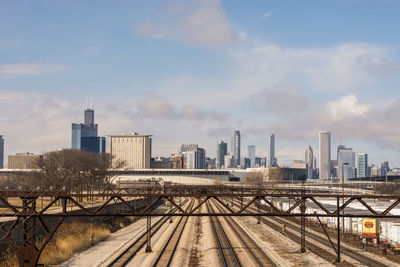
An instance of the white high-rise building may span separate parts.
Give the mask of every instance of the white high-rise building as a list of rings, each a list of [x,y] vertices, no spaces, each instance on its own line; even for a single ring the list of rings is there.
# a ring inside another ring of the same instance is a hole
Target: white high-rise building
[[[277,165],[277,160],[275,157],[275,135],[273,134],[269,136],[268,141],[268,159],[267,157],[268,162],[267,166],[270,167],[276,167]]]
[[[255,145],[249,145],[248,148],[248,157],[250,160],[250,167],[253,168],[255,167],[255,159],[256,149]]]
[[[319,178],[322,179],[330,179],[331,177],[331,133],[326,131],[321,131],[319,134]]]
[[[307,178],[309,179],[313,178],[313,167],[314,169],[313,162],[313,150],[309,144],[308,146],[305,153],[305,161],[307,165]]]
[[[151,150],[152,144],[151,135],[140,135],[135,133],[133,134],[111,135],[110,138],[110,152],[112,159],[112,168],[120,167],[118,166],[121,162],[126,163],[121,167],[131,169],[146,169],[150,168],[151,160]]]

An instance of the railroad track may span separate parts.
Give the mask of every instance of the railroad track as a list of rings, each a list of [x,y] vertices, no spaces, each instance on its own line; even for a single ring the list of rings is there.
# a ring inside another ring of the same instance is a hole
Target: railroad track
[[[322,258],[331,262],[338,257],[335,253],[332,253],[314,243],[312,240],[314,240],[330,248],[332,248],[328,240],[308,231],[306,235],[306,248],[310,251]],[[300,226],[294,225],[294,223],[290,221],[275,217],[268,217],[268,219],[261,217],[260,221],[283,235],[284,235],[281,231],[282,230],[281,226],[285,222],[286,227],[300,233]],[[387,266],[380,262],[372,259],[368,258],[354,250],[347,249],[342,246],[341,249],[341,254],[345,255],[367,266],[376,267]],[[294,241],[299,244],[301,243],[301,239],[300,234],[296,234],[286,231],[285,235]],[[358,266],[348,262],[343,262],[340,266]],[[236,203],[233,205],[240,208],[240,204]],[[258,211],[254,208],[251,208],[247,208],[253,211]],[[262,207],[265,211],[265,207]],[[335,242],[334,240],[331,241]]]
[[[224,230],[218,218],[219,217],[215,217],[211,216],[210,219],[213,231],[216,238],[219,250],[219,253],[222,264],[226,267],[229,266],[242,266]],[[207,206],[208,212],[214,212],[213,208],[212,207],[209,202],[206,202]]]
[[[254,240],[248,234],[232,217],[224,217],[225,220],[230,228],[232,228],[235,234],[240,241],[243,247],[245,247],[257,265],[262,267],[269,266],[278,267]],[[219,212],[224,212],[223,208],[217,204],[216,207]]]
[[[120,253],[112,262],[105,266],[110,267],[114,266],[112,267],[126,266],[132,259],[137,253],[139,251],[144,247],[147,241],[147,232],[145,231],[144,233],[139,236],[136,240]],[[169,217],[168,216],[164,216],[151,226],[151,235],[152,236],[168,221]],[[186,201],[182,202],[181,206],[185,205],[188,201],[189,200],[184,200]],[[177,208],[175,208],[171,211],[173,212],[177,210]]]
[[[155,267],[158,266],[171,266],[171,263],[176,251],[179,242],[189,217],[187,216],[183,217],[182,215],[179,220],[172,233],[166,243],[163,247],[153,266]],[[191,210],[193,207],[195,201],[193,199],[186,210]]]

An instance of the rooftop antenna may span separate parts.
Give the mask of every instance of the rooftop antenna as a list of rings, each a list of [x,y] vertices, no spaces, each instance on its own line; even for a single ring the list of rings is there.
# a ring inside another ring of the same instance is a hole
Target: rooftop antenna
[[[91,107],[90,107],[93,111],[93,105],[92,96],[91,98]]]
[[[86,108],[89,108],[89,102],[87,97],[86,100]]]

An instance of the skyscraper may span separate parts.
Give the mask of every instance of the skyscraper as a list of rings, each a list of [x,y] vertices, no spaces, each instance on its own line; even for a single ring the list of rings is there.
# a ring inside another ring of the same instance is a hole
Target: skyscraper
[[[313,178],[313,157],[313,150],[309,144],[308,146],[305,153],[305,161],[307,165],[307,178],[309,179]]]
[[[381,176],[386,176],[386,175],[390,170],[389,164],[388,161],[383,161],[381,164]]]
[[[72,123],[71,146],[72,149],[78,149],[93,152],[105,152],[106,141],[104,137],[98,137],[98,125],[94,123],[94,110],[91,108],[87,108],[84,112],[84,123]]]
[[[365,177],[369,176],[368,171],[368,155],[364,153],[358,153],[357,156],[357,177]]]
[[[233,132],[231,140],[231,153],[234,159],[234,163],[236,166],[240,165],[240,148],[241,144],[240,135],[240,131],[237,131],[237,130]]]
[[[224,158],[227,153],[227,143],[226,143],[223,141],[219,141],[217,142],[216,159],[216,167],[217,169],[221,169],[225,164],[224,162]]]
[[[270,167],[276,167],[277,165],[277,160],[275,157],[275,135],[273,134],[269,136],[268,141],[268,156],[267,160],[268,160],[267,166]]]
[[[353,152],[352,148],[343,148],[339,150],[338,167],[338,176],[341,180],[345,181],[349,178],[354,178],[355,176],[355,152]],[[344,173],[342,173],[342,168],[343,170]]]
[[[4,167],[4,140],[2,135],[0,135],[0,169],[3,169]]]
[[[330,179],[331,177],[331,133],[326,131],[321,131],[319,134],[319,178],[322,179]]]
[[[249,145],[248,148],[248,157],[250,160],[250,167],[253,168],[255,167],[255,159],[256,149],[255,145]]]
[[[204,169],[206,168],[205,163],[205,150],[201,148],[198,148],[195,150],[183,152],[185,168],[188,169]]]

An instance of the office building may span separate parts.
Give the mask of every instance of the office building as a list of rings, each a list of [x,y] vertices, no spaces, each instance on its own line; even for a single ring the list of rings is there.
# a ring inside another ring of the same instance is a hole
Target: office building
[[[242,156],[240,165],[241,169],[245,169],[250,168],[251,164],[251,163],[250,159],[246,157],[243,157]]]
[[[255,167],[255,159],[256,149],[255,145],[249,145],[248,148],[248,157],[250,161],[250,167],[253,168]]]
[[[224,168],[222,167],[226,164],[224,162],[224,158],[227,153],[227,143],[226,143],[223,141],[219,141],[217,142],[216,157],[216,168],[219,169]]]
[[[204,169],[206,168],[205,161],[205,150],[201,148],[197,148],[196,150],[191,150],[183,152],[185,169]]]
[[[76,149],[83,150],[96,153],[104,153],[106,150],[105,145],[106,147],[106,141],[105,137],[98,137],[98,125],[94,123],[94,110],[91,108],[87,108],[84,112],[84,123],[72,123],[71,146],[72,149]]]
[[[110,153],[112,161],[112,167],[115,168],[138,169],[147,169],[151,167],[151,156],[152,144],[151,135],[140,135],[136,133],[132,134],[112,135],[110,136]],[[123,163],[122,167],[120,165]]]
[[[0,135],[0,169],[3,169],[4,167],[4,139],[2,135]]]
[[[234,164],[237,166],[240,165],[240,148],[241,144],[240,131],[234,131],[232,135],[231,142],[231,155],[232,155],[234,160]]]
[[[275,157],[275,135],[273,134],[269,136],[268,141],[268,158],[267,156],[268,161],[267,166],[270,167],[276,167],[277,165],[277,160]]]
[[[368,155],[364,153],[358,153],[357,156],[357,177],[367,177],[369,176],[368,169]]]
[[[256,168],[261,167],[262,167],[261,160],[262,162],[262,158],[260,157],[255,157],[255,166]]]
[[[386,176],[388,172],[390,172],[391,169],[390,169],[388,161],[383,161],[381,164],[381,176]]]
[[[235,157],[231,156],[228,152],[228,154],[224,156],[224,164],[225,162],[224,168],[226,169],[236,167],[235,165],[234,158]]]
[[[307,165],[307,178],[309,179],[313,178],[313,168],[314,170],[313,161],[314,157],[313,154],[313,150],[309,144],[305,152],[305,161]]]
[[[181,153],[189,151],[196,151],[198,148],[198,144],[182,144],[181,147],[180,151]]]
[[[353,152],[352,148],[346,148],[346,147],[340,149],[338,155],[338,176],[341,181],[344,181],[350,178],[354,178],[356,176],[355,171],[356,170],[355,165],[355,152]]]
[[[261,167],[266,167],[267,165],[267,157],[263,157],[262,159],[261,157],[260,166]]]
[[[308,166],[307,162],[306,162],[302,160],[294,160],[293,164],[293,168],[296,169],[303,169],[308,170],[308,168],[307,168]]]
[[[331,177],[331,133],[326,131],[321,131],[319,134],[319,178],[322,179],[330,179]]]
[[[9,155],[8,158],[8,168],[11,169],[35,169],[39,168],[39,162],[42,158],[42,156],[40,155],[35,155],[32,153],[26,152],[24,153],[18,153],[15,155]]]

